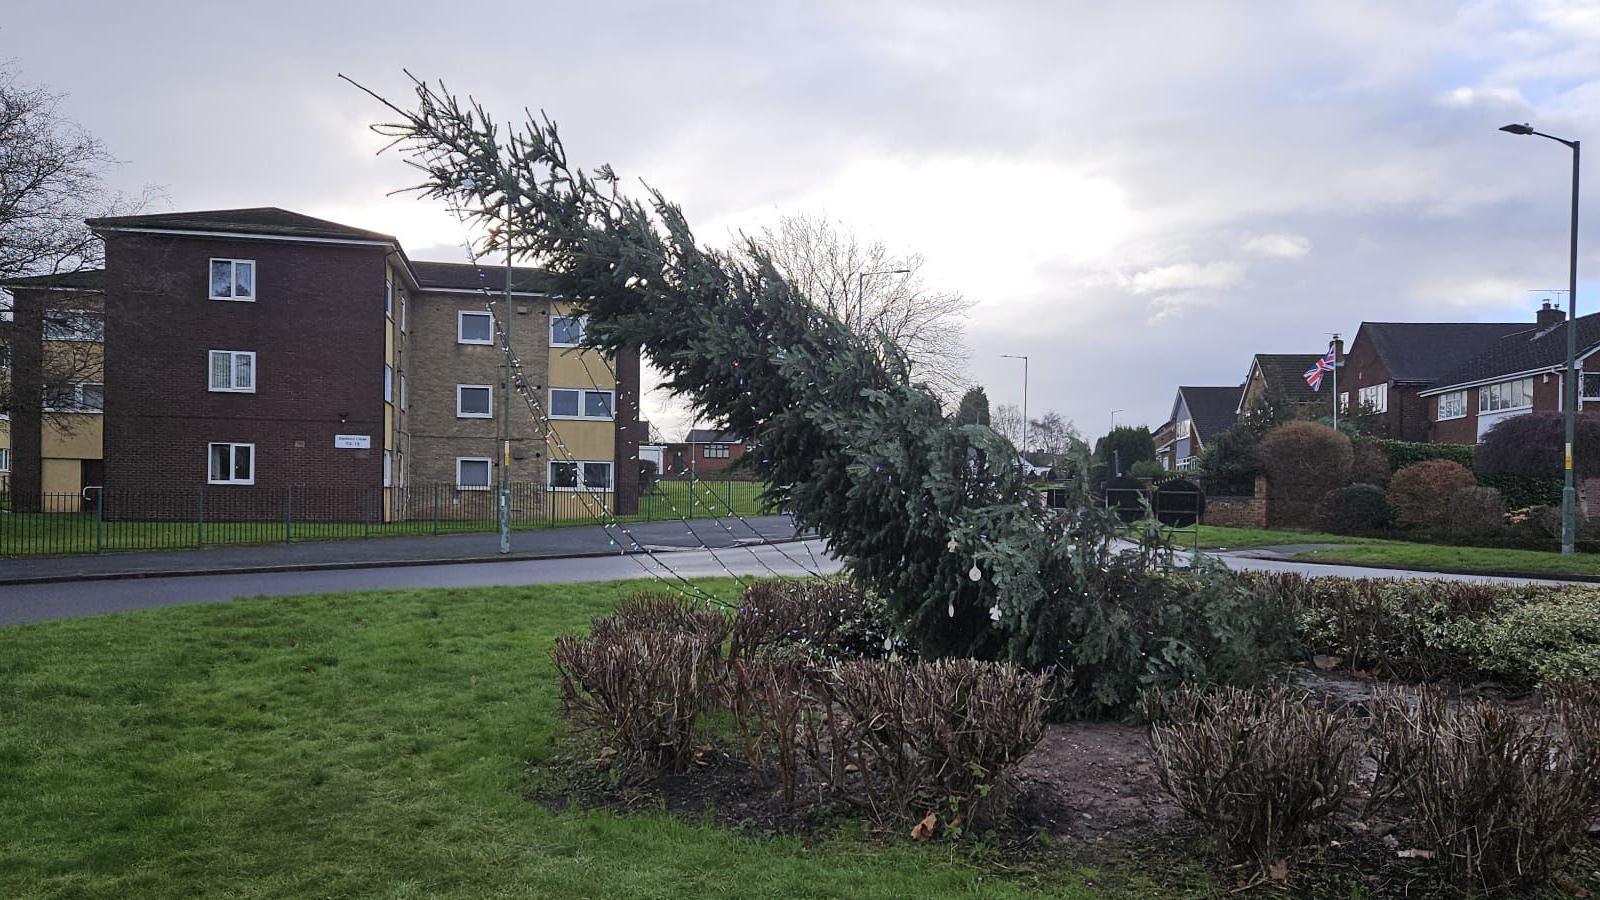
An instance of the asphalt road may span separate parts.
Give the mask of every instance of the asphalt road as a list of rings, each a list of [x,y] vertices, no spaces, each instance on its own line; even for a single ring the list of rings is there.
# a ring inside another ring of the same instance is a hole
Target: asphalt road
[[[541,584],[659,577],[669,583],[678,576],[690,578],[736,575],[760,577],[824,574],[838,571],[841,564],[829,557],[821,540],[712,550],[687,550],[649,555],[410,566],[383,566],[338,570],[171,577],[144,577],[96,581],[51,583],[0,587],[0,626],[185,604],[223,602],[244,597],[355,591]],[[1223,556],[1225,564],[1242,570],[1299,572],[1303,574],[1377,578],[1416,577],[1461,581],[1560,584],[1554,581],[1404,571]]]

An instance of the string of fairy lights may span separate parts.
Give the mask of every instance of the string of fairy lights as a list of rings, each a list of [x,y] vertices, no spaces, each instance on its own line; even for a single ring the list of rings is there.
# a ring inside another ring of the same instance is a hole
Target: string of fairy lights
[[[660,559],[654,550],[641,542],[607,504],[603,492],[590,486],[581,467],[582,463],[568,446],[530,385],[520,359],[508,339],[494,305],[494,293],[489,290],[486,272],[469,238],[464,238],[463,245],[478,277],[478,289],[492,322],[496,341],[508,360],[514,388],[523,399],[530,415],[542,425],[549,441],[562,455],[557,461],[575,465],[573,495],[580,497],[594,517],[601,520],[610,544],[617,547],[620,555],[629,556],[647,573],[678,591],[715,603],[721,602]],[[667,493],[661,497],[699,546],[711,556],[722,570],[742,585],[750,583],[731,569],[703,539]],[[777,546],[778,552],[792,564],[812,575],[820,574],[820,564],[808,545],[806,549],[816,567],[807,567]],[[787,575],[774,569],[748,544],[740,542],[756,561],[771,574],[782,579],[788,579]],[[602,390],[583,353],[577,355],[594,390]],[[637,556],[639,552],[648,555],[655,564],[673,576],[678,583],[674,584]],[[467,223],[465,213],[451,196],[446,202],[465,229]],[[755,535],[761,533],[734,510],[731,494],[727,510]],[[609,361],[602,358],[615,386],[614,399],[620,392],[620,383]],[[718,515],[713,519],[732,537],[739,538]],[[722,502],[708,486],[702,486],[708,498]],[[624,537],[634,552],[617,540],[613,529]]]

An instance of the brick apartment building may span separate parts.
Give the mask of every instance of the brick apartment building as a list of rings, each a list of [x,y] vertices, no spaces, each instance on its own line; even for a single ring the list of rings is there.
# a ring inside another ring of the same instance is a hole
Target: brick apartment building
[[[340,517],[350,516],[348,497],[359,497],[363,516],[396,517],[403,488],[430,484],[450,504],[495,486],[503,463],[532,504],[546,491],[582,493],[626,509],[637,494],[638,354],[615,359],[580,347],[583,323],[561,300],[546,295],[538,269],[514,269],[511,312],[504,307],[504,269],[410,260],[395,237],[272,208],[100,218],[89,223],[105,242],[105,270],[80,276],[96,283],[105,311],[102,431],[103,470],[83,465],[73,478],[38,450],[44,446],[18,417],[12,424],[12,490],[54,492],[103,485],[108,498],[203,493],[215,510],[257,515],[268,499],[292,489]],[[506,324],[535,408],[515,394],[509,460],[501,460],[502,384],[501,330]],[[14,285],[18,327],[29,327],[28,285]]]

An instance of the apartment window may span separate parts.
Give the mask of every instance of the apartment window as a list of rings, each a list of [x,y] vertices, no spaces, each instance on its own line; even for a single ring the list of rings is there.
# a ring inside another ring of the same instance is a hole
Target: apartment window
[[[394,288],[392,280],[386,280],[385,305],[386,316],[392,319],[394,315]]]
[[[44,400],[44,410],[51,412],[99,413],[104,411],[104,385],[99,383],[77,383],[62,386],[48,392]]]
[[[551,418],[578,419],[611,420],[613,415],[614,392],[607,390],[592,390],[561,388],[551,388],[549,392],[549,413]]]
[[[612,462],[575,461],[565,462],[549,461],[549,484],[552,489],[560,491],[577,491],[581,490],[602,491],[612,491]]]
[[[383,398],[385,402],[393,403],[394,398],[393,386],[394,376],[394,371],[392,366],[386,364],[384,367],[383,388]]]
[[[464,458],[456,458],[456,487],[461,490],[489,490],[491,481],[491,460],[487,458]]]
[[[393,485],[394,460],[392,451],[385,450],[383,456],[383,487],[389,487]]]
[[[71,309],[46,311],[43,316],[43,339],[49,341],[70,341],[99,342],[104,340],[104,317],[99,311]]]
[[[9,472],[11,469],[11,450],[8,448],[0,448],[0,472]]]
[[[402,411],[406,410],[407,400],[407,386],[406,378],[403,372],[399,376],[399,406]]]
[[[1586,400],[1600,400],[1600,373],[1581,373],[1582,392],[1581,399]]]
[[[730,446],[726,444],[708,444],[705,448],[704,456],[707,458],[730,458],[731,454]]]
[[[552,316],[550,320],[550,345],[556,347],[576,347],[581,344],[586,324],[586,317],[578,316]]]
[[[1479,413],[1486,413],[1530,407],[1533,402],[1533,378],[1529,377],[1485,386],[1479,388]]]
[[[229,484],[252,485],[254,481],[254,445],[242,443],[210,443],[209,448],[209,484]]]
[[[402,289],[398,293],[399,305],[399,329],[403,334],[407,329],[407,297],[406,292]]]
[[[457,385],[457,416],[461,418],[492,418],[492,387],[488,385]]]
[[[210,299],[242,301],[254,301],[256,297],[254,289],[254,260],[218,259],[210,259]]]
[[[1191,433],[1191,419],[1183,419],[1176,422],[1176,435],[1178,439],[1185,439],[1190,437]]]
[[[396,451],[395,458],[395,481],[398,486],[403,487],[407,484],[405,462],[405,456],[403,451]]]
[[[491,313],[484,311],[463,311],[458,311],[458,344],[493,345],[493,318]]]
[[[1437,420],[1441,421],[1465,417],[1467,413],[1467,393],[1464,389],[1443,394],[1438,396]]]
[[[210,350],[209,355],[209,390],[213,392],[255,392],[256,352],[244,351]]]
[[[1360,388],[1358,394],[1358,401],[1360,405],[1360,412],[1383,413],[1387,412],[1387,383]]]

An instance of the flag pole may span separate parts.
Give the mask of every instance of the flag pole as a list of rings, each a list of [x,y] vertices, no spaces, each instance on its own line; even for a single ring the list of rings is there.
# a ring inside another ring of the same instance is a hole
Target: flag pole
[[[1331,367],[1332,371],[1332,401],[1333,413],[1332,417],[1333,427],[1337,431],[1339,424],[1339,404],[1338,377],[1337,373],[1340,362],[1336,355]],[[1338,336],[1334,334],[1334,342],[1337,342]]]

